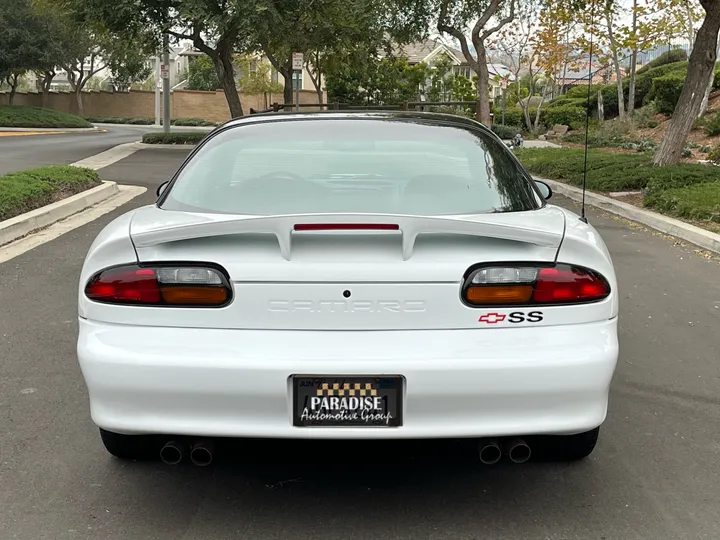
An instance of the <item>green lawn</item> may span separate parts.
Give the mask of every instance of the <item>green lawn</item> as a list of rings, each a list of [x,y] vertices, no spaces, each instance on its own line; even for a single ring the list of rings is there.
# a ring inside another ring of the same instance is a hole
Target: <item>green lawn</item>
[[[90,128],[93,126],[89,122],[81,117],[52,109],[34,107],[18,106],[0,106],[0,128],[4,127],[21,128]]]
[[[711,165],[685,164],[663,167],[653,166],[651,154],[620,154],[594,149],[588,152],[588,166],[587,183],[588,189],[603,192],[642,190],[644,194],[644,205],[668,215],[700,222],[707,225],[720,222],[720,168]],[[529,171],[538,176],[561,181],[580,187],[583,181],[584,149],[565,149],[517,149],[516,155]]]
[[[26,170],[7,174],[0,177],[0,221],[5,220],[52,203],[75,194],[99,185],[101,181],[97,172],[90,169],[61,165],[57,165]]]

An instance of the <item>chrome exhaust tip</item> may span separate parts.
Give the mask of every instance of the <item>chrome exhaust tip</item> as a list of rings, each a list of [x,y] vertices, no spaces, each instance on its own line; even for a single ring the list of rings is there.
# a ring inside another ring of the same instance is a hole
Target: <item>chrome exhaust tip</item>
[[[199,441],[193,445],[190,454],[190,458],[193,464],[197,466],[209,466],[213,459],[214,447],[213,442],[207,441]]]
[[[495,441],[485,441],[480,443],[479,448],[479,457],[481,462],[486,465],[492,465],[498,463],[503,455],[499,444]]]
[[[160,451],[160,458],[165,464],[176,465],[182,461],[185,451],[185,446],[180,442],[173,440],[166,443]]]
[[[519,464],[527,462],[531,456],[531,449],[527,443],[523,439],[517,438],[509,442],[507,446],[508,450],[507,451],[508,456],[513,463]]]

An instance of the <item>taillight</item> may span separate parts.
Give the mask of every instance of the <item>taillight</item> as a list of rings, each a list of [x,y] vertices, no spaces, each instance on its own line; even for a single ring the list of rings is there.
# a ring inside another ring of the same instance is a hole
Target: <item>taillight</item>
[[[94,276],[85,287],[85,293],[88,298],[96,302],[124,305],[207,307],[219,307],[225,305],[230,301],[232,293],[229,282],[224,273],[215,268],[197,265],[190,266],[174,265],[158,265],[148,266],[129,265],[106,269]]]
[[[470,272],[464,282],[462,296],[465,303],[473,307],[506,305],[573,304],[595,302],[606,298],[610,293],[609,283],[598,273],[584,268],[563,264],[548,267],[527,265],[502,265],[481,267]]]

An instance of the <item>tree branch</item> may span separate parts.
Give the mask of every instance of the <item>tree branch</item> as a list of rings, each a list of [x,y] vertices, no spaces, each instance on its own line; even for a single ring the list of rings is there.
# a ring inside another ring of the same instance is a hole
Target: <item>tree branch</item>
[[[437,28],[439,32],[449,34],[460,42],[461,49],[466,60],[472,69],[477,73],[478,65],[478,60],[471,54],[468,44],[467,39],[462,31],[450,25],[447,21],[447,16],[450,0],[444,0],[442,4],[438,20]],[[500,0],[492,0],[498,2]]]
[[[479,37],[480,44],[491,35],[503,28],[505,26],[513,21],[515,17],[515,12],[516,0],[511,0],[510,13],[504,18],[499,21],[497,25],[483,32]],[[475,46],[478,47],[477,43]]]

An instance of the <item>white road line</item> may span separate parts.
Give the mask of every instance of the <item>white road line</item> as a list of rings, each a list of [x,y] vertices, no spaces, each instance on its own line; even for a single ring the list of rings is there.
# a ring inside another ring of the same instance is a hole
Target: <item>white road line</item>
[[[55,223],[49,227],[6,245],[0,248],[0,263],[3,263],[77,228],[87,224],[125,204],[136,197],[146,192],[146,188],[137,186],[119,186],[120,193],[66,219]]]
[[[108,166],[128,157],[141,149],[138,143],[132,142],[118,145],[103,152],[71,164],[72,166],[83,167],[97,170]]]

